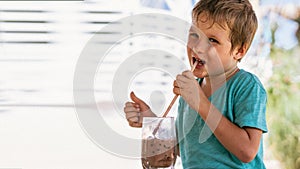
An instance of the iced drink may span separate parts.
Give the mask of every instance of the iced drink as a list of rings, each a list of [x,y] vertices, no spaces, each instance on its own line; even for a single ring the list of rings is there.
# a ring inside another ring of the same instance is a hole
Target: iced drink
[[[149,139],[143,139],[142,142],[142,164],[144,168],[148,168],[159,167],[164,168],[169,167],[174,165],[176,158],[176,148],[175,150],[176,144],[176,140],[172,139],[165,140],[153,138]]]

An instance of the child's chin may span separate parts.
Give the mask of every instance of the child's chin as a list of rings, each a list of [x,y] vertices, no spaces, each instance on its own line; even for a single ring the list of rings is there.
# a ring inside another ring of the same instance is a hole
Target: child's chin
[[[204,71],[198,70],[196,69],[193,73],[195,77],[199,78],[203,78],[207,76],[207,73],[203,72]]]

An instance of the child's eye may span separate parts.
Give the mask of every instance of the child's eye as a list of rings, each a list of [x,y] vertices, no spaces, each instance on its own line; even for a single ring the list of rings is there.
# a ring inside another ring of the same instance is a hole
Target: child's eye
[[[213,43],[220,43],[215,39],[213,38],[209,38],[209,41]]]
[[[196,33],[189,33],[189,36],[195,38],[199,38],[199,35]]]

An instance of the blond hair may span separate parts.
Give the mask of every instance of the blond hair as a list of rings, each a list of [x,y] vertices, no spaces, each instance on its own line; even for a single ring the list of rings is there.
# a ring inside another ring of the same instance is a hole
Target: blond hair
[[[234,49],[238,47],[238,48],[245,47],[247,52],[251,44],[257,29],[258,25],[257,18],[252,6],[248,0],[200,0],[194,7],[192,13],[192,19],[199,23],[198,19],[201,14],[205,14],[209,20],[211,20],[213,24],[217,24],[224,28],[225,30],[226,26],[230,29],[230,34],[229,36],[232,46],[230,51],[233,52]]]

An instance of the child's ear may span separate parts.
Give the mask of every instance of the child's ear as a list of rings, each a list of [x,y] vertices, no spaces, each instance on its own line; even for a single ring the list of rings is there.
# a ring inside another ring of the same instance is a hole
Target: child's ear
[[[236,49],[234,52],[234,56],[233,56],[235,60],[240,61],[245,55],[247,50],[246,49],[245,45],[241,46],[243,47],[237,48]]]

